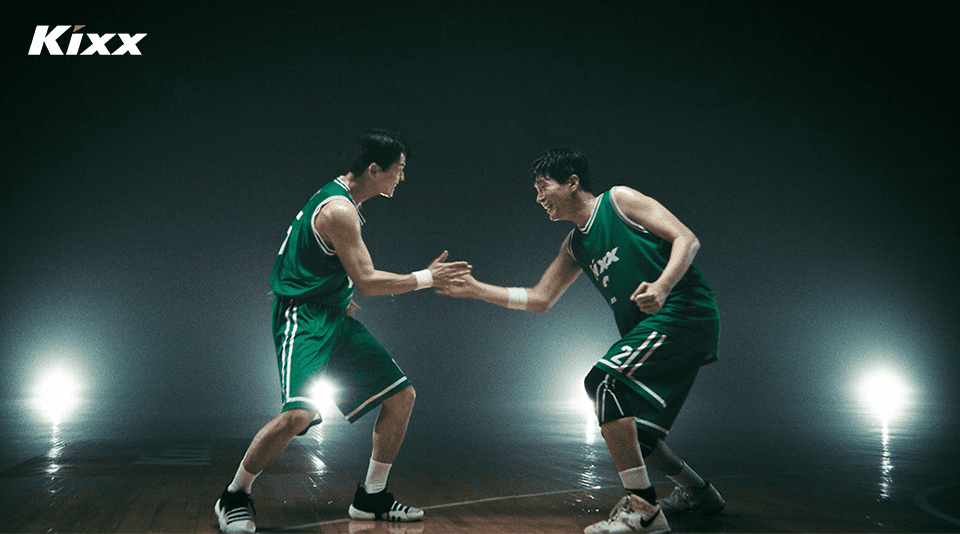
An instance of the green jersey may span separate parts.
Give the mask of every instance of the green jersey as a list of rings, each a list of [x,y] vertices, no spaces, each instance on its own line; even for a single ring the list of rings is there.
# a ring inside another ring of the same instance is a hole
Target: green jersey
[[[719,313],[713,293],[699,269],[692,264],[669,294],[662,309],[651,315],[643,313],[630,298],[640,283],[656,281],[668,263],[672,244],[660,238],[626,216],[617,206],[608,190],[599,197],[592,215],[585,227],[571,231],[569,241],[569,251],[611,307],[620,333],[624,336],[642,323],[645,328],[682,340],[688,344],[711,355],[704,363],[714,361],[718,352],[719,328]]]
[[[346,198],[356,208],[347,186],[340,177],[324,185],[306,204],[288,230],[287,235],[280,249],[271,273],[270,283],[273,293],[279,296],[292,297],[347,309],[351,301],[354,287],[331,244],[325,242],[313,228],[313,220],[321,208],[333,199]],[[363,225],[364,220],[358,209],[357,213]]]

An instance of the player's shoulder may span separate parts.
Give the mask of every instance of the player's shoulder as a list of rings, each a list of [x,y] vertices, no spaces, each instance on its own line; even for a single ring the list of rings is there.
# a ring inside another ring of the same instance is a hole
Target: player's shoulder
[[[317,209],[314,219],[314,225],[339,224],[351,224],[355,222],[359,223],[359,216],[356,208],[352,202],[347,198],[343,196],[334,196],[329,198],[322,204]]]
[[[645,197],[640,191],[625,185],[617,185],[610,188],[609,193],[610,197],[616,202],[635,200],[638,200]]]
[[[344,211],[348,213],[356,214],[356,207],[350,199],[345,196],[339,195],[328,197],[326,205],[336,211]]]

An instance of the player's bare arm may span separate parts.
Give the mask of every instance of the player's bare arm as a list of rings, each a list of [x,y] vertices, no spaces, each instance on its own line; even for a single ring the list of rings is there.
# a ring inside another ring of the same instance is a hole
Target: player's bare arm
[[[577,277],[581,270],[574,258],[567,252],[567,241],[565,240],[558,255],[543,274],[537,285],[531,288],[510,288],[488,284],[477,280],[471,275],[467,275],[465,284],[458,286],[452,286],[437,292],[448,296],[472,298],[505,307],[543,313],[550,309]],[[522,290],[522,298],[517,297]]]
[[[371,256],[361,236],[360,222],[353,205],[347,199],[337,200],[332,201],[322,208],[313,221],[314,228],[325,241],[331,243],[345,270],[359,292],[365,296],[403,293],[422,288],[422,282],[415,273],[401,274],[378,270],[374,266]],[[472,267],[464,261],[444,262],[448,254],[445,250],[426,269],[429,273],[432,287],[442,288],[455,284],[462,284]]]
[[[689,268],[700,247],[699,241],[692,231],[688,228],[672,213],[656,200],[628,187],[616,186],[610,192],[612,198],[624,215],[659,237],[672,243],[671,255],[665,268],[660,277],[654,281],[645,281],[638,286],[631,298],[644,313],[655,313],[662,308],[669,293]]]

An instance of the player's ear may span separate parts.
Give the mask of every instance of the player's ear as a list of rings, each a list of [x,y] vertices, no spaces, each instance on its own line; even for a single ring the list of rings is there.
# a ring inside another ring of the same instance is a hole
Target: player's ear
[[[371,162],[368,167],[367,170],[371,175],[375,175],[377,173],[382,171],[381,167],[375,162]]]
[[[579,186],[579,178],[576,174],[572,174],[569,178],[567,184],[570,187],[571,191],[575,190],[580,187]]]

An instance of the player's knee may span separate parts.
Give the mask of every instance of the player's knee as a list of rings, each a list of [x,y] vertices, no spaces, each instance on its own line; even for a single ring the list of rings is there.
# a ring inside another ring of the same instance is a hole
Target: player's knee
[[[384,404],[390,404],[393,408],[411,410],[414,404],[416,397],[416,392],[412,385],[403,389],[384,401]]]
[[[627,441],[633,438],[627,438],[632,431],[630,427],[635,424],[633,417],[625,417],[623,418],[605,422],[600,424],[601,435],[608,441],[613,440],[620,440]]]
[[[310,410],[297,408],[282,412],[275,421],[279,431],[284,434],[295,435],[304,430],[314,419],[314,412]]]

